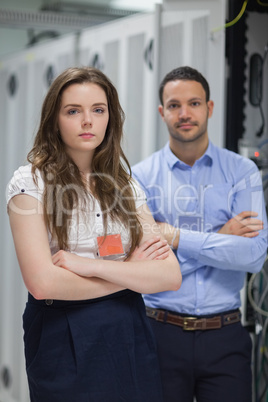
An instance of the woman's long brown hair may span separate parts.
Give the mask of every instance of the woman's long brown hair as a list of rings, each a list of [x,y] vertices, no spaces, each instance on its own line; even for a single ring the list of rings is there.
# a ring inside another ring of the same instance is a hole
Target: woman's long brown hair
[[[100,204],[103,214],[105,233],[107,235],[107,217],[111,216],[112,220],[121,222],[130,232],[131,240],[131,247],[127,254],[130,255],[141,239],[142,229],[136,211],[133,187],[131,183],[131,169],[122,149],[121,144],[123,133],[124,113],[120,105],[117,92],[110,80],[99,70],[89,67],[71,68],[66,70],[55,79],[48,91],[43,104],[39,128],[37,132],[32,150],[28,153],[28,160],[32,165],[32,170],[35,180],[37,180],[36,169],[40,171],[45,184],[43,202],[45,223],[58,243],[59,249],[69,250],[68,237],[69,223],[73,212],[80,201],[85,203],[89,195],[86,186],[76,165],[65,151],[65,147],[58,129],[58,117],[61,104],[62,93],[69,86],[73,84],[93,83],[99,85],[104,91],[107,98],[109,113],[109,119],[104,140],[96,149],[92,163],[92,171],[90,183],[90,191]]]

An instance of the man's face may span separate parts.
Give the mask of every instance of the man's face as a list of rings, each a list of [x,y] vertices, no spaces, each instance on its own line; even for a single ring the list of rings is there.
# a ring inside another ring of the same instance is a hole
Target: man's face
[[[165,85],[163,93],[163,104],[158,107],[163,120],[166,124],[172,140],[178,141],[184,143],[197,141],[201,137],[207,136],[207,128],[208,118],[211,117],[213,109],[213,101],[206,101],[206,96],[205,91],[199,82],[186,80],[178,80],[174,81],[170,81]]]

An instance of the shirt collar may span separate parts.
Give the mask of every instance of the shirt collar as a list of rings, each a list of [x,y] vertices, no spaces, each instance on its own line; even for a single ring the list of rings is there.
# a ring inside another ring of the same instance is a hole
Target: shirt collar
[[[182,168],[188,166],[182,161],[178,158],[175,155],[171,150],[168,142],[163,149],[165,157],[170,168],[171,169],[173,169],[177,164],[177,166]],[[213,161],[213,157],[215,156],[214,146],[209,140],[209,144],[208,147],[206,151],[201,157],[200,159],[195,162],[195,163],[202,164],[208,164],[212,165]]]

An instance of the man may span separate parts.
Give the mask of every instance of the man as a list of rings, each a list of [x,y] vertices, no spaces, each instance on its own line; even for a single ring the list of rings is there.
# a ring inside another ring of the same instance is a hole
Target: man
[[[193,402],[194,396],[198,402],[252,402],[251,377],[251,341],[248,331],[240,324],[240,291],[243,287],[246,272],[258,272],[262,268],[267,250],[267,221],[260,174],[255,164],[250,160],[230,151],[216,147],[209,140],[207,129],[208,118],[212,116],[213,106],[207,81],[197,70],[189,67],[180,67],[167,74],[160,86],[159,93],[161,104],[158,109],[169,132],[169,143],[162,149],[133,167],[133,175],[139,181],[147,195],[148,205],[179,260],[183,278],[180,291],[144,295],[148,315],[157,339],[165,402]]]

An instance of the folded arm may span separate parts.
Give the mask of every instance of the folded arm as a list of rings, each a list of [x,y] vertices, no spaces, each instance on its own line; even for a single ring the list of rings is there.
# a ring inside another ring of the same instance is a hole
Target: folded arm
[[[35,198],[25,195],[19,195],[10,200],[9,211],[9,218],[17,256],[23,279],[28,290],[36,299],[46,299],[77,300],[95,298],[116,292],[124,289],[120,286],[97,278],[83,278],[73,273],[66,270],[60,269],[53,264],[48,239],[48,233],[44,221],[42,213],[42,205]]]
[[[48,236],[42,213],[42,206],[35,198],[25,195],[17,195],[12,200],[12,206],[9,210],[10,223],[16,251],[20,267],[25,284],[30,293],[37,299],[50,299],[77,300],[95,298],[116,292],[128,288],[140,292],[146,290],[157,291],[161,288],[178,288],[181,280],[179,266],[176,260],[171,254],[163,261],[155,260],[153,264],[143,261],[116,262],[112,261],[93,260],[73,255],[76,259],[75,266],[83,265],[87,261],[90,272],[88,276],[82,276],[67,269],[62,269],[60,265],[53,261],[49,247]],[[147,241],[153,234],[152,230],[148,235],[144,236],[143,242]]]
[[[267,251],[267,229],[263,230],[264,226],[264,222],[257,218],[258,213],[251,211],[244,211],[231,219],[216,233],[206,233],[180,230],[167,223],[159,223],[161,231],[170,245],[173,239],[173,245],[180,262],[182,273],[187,274],[194,271],[204,265],[209,265],[221,269],[229,269],[250,272],[258,272],[262,267]]]
[[[54,264],[71,271],[79,275],[87,277],[97,277],[110,282],[114,282],[119,285],[141,293],[154,293],[169,290],[177,290],[181,284],[181,275],[179,265],[174,255],[169,248],[165,248],[164,258],[159,259],[158,256],[159,251],[153,247],[152,250],[153,259],[149,250],[149,257],[139,256],[135,255],[124,262],[101,260],[91,259],[60,251],[53,257]],[[145,203],[138,210],[139,217],[143,230],[143,235],[141,245],[145,244],[150,244],[150,239],[157,234],[161,239],[161,233]],[[145,245],[144,254],[148,253],[148,247]]]

